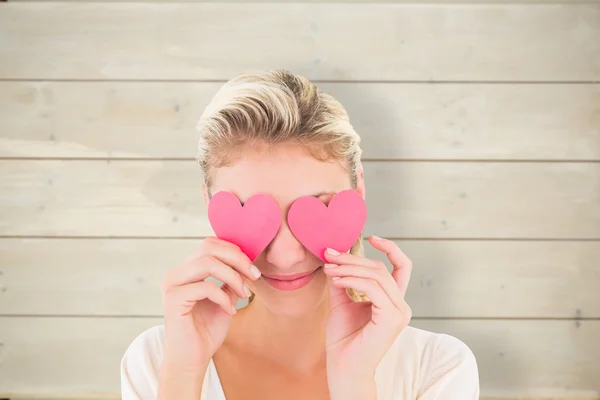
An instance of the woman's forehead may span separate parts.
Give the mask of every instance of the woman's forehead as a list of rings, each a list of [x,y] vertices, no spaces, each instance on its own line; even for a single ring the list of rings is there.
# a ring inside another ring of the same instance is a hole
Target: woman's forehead
[[[214,171],[214,183],[212,192],[225,191],[231,192],[243,201],[255,194],[260,193],[269,194],[281,203],[291,202],[301,196],[334,193],[350,188],[351,182],[349,173],[340,161],[321,161],[315,158],[308,153],[292,149],[287,152],[266,152],[258,156],[254,155],[242,157],[230,166],[218,168]]]

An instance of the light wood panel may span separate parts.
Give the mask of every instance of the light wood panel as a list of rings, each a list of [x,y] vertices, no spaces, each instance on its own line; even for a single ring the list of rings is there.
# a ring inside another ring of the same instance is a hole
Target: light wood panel
[[[369,216],[365,233],[394,238],[539,238],[600,239],[600,163],[463,163],[441,162],[365,162]],[[0,235],[101,236],[131,236],[174,237],[211,235],[201,190],[200,168],[192,161],[50,161],[12,160],[0,162],[0,208],[4,214],[0,224]],[[256,188],[260,193],[269,189]]]
[[[456,336],[468,344],[476,356],[479,368],[482,394],[486,396],[513,398],[525,397],[534,398],[576,397],[591,398],[600,397],[600,350],[597,345],[600,334],[600,321],[577,321],[485,320],[418,320],[410,325],[436,332],[444,332]]]
[[[348,110],[354,127],[361,136],[365,159],[488,159],[600,160],[600,84],[461,84],[319,83],[319,87],[336,97]],[[69,157],[102,158],[118,157],[195,158],[198,135],[194,128],[201,112],[222,84],[218,82],[193,83],[187,82],[0,82],[0,157]]]
[[[403,240],[395,242],[412,259],[414,267],[407,299],[415,317],[480,317],[491,318],[508,317],[531,318],[600,318],[600,292],[597,288],[600,277],[600,242],[426,241]],[[156,240],[128,239],[1,239],[0,244],[0,315],[117,315],[162,316],[162,298],[160,294],[160,284],[166,271],[181,262],[201,241],[196,239]],[[386,261],[385,256],[365,243],[366,257]],[[238,306],[243,307],[247,302],[239,299]]]
[[[0,79],[120,79],[225,80],[242,71],[256,69],[285,68],[317,80],[524,81],[597,81],[600,77],[600,4],[540,4],[528,7],[521,4],[459,5],[379,4],[347,4],[137,3],[6,3],[0,14],[0,36],[4,38],[0,51]]]
[[[411,322],[411,326],[454,335],[469,345],[477,357],[481,378],[483,395],[502,397],[553,397],[598,397],[600,393],[599,381],[600,359],[596,345],[600,332],[600,321],[565,321],[473,320],[420,320]],[[50,393],[55,396],[66,395],[83,397],[86,392],[99,396],[119,393],[119,361],[128,345],[139,333],[152,326],[162,323],[158,318],[32,318],[1,317],[0,322],[0,337],[3,344],[0,362],[0,396]],[[45,354],[45,359],[40,359],[40,354]]]
[[[119,398],[118,363],[129,342],[146,328],[161,323],[160,282],[165,271],[192,250],[210,232],[200,191],[199,169],[192,161],[67,161],[60,158],[194,158],[197,136],[193,126],[209,99],[223,82],[242,70],[284,68],[307,76],[344,103],[362,140],[367,160],[402,160],[398,162],[366,162],[367,198],[370,212],[367,234],[410,239],[396,241],[416,264],[407,296],[416,318],[411,325],[458,336],[474,350],[479,363],[484,399],[600,398],[600,291],[600,162],[488,162],[494,160],[600,161],[600,3],[571,1],[526,5],[537,0],[459,3],[452,0],[435,0],[436,5],[387,0],[379,4],[243,4],[236,1],[217,3],[110,3],[106,4],[86,2],[1,4],[0,10],[0,158],[26,158],[0,162],[0,274],[0,397]],[[367,246],[367,257],[384,259]],[[446,160],[451,162],[415,162],[411,160]]]
[[[500,3],[517,4],[565,4],[582,3],[586,4],[599,2],[596,0],[470,0],[468,4],[496,4]],[[368,4],[373,3],[401,3],[442,4],[447,3],[451,4],[464,2],[457,0],[367,0],[328,0],[327,3],[340,3],[345,4],[360,3],[364,3]],[[132,2],[167,3],[169,0],[101,0],[104,2]],[[260,3],[299,3],[299,0],[261,0]],[[10,2],[56,2],[56,0],[3,0]],[[193,2],[197,3],[212,2],[215,0],[178,0],[178,2]],[[247,0],[220,0],[221,3],[243,3]],[[323,0],[302,0],[301,3],[319,3]],[[83,3],[92,2],[95,0],[68,0],[71,2],[79,2]]]

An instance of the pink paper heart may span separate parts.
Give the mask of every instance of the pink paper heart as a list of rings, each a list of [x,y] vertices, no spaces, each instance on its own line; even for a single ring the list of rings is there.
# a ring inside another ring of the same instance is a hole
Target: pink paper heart
[[[336,194],[327,206],[321,201],[313,196],[305,196],[298,199],[291,205],[287,218],[289,227],[296,238],[310,251],[325,262],[324,253],[327,247],[343,252],[347,252],[359,237],[367,218],[367,209],[363,198],[355,190],[345,190]]]
[[[277,233],[281,224],[281,212],[277,203],[270,195],[258,194],[251,197],[246,201],[243,207],[237,197],[229,192],[221,191],[212,196],[208,208],[208,215],[209,221],[217,237],[237,245],[253,262],[273,239]]]

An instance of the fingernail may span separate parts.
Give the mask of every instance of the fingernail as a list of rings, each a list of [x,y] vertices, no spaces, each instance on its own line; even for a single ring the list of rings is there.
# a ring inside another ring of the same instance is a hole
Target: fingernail
[[[382,240],[382,238],[374,235],[371,235],[372,238],[376,240]]]
[[[327,252],[330,254],[335,256],[339,256],[341,253],[338,251],[331,248],[327,248]]]
[[[251,292],[249,288],[245,282],[244,284],[244,291],[247,297],[251,296],[252,293]]]
[[[252,265],[251,264],[250,270],[251,274],[256,278],[259,278],[261,276],[261,272],[260,271],[256,266]]]
[[[336,280],[341,278],[338,276],[334,276],[336,277],[332,277],[332,280]]]
[[[332,268],[337,266],[337,264],[324,264],[324,268]]]
[[[237,313],[237,311],[235,307],[236,306],[232,306],[232,313],[235,314]]]

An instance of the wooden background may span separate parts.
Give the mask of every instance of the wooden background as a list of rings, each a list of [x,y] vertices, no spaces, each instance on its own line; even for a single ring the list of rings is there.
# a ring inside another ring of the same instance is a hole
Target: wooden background
[[[457,336],[473,349],[479,364],[484,398],[600,398],[600,4],[566,1],[549,3],[525,2],[420,3],[347,1],[328,4],[257,3],[6,2],[0,5],[0,397],[109,398],[119,397],[119,361],[128,344],[144,329],[162,322],[159,285],[165,271],[186,256],[210,232],[200,191],[200,172],[194,161],[197,136],[193,126],[216,89],[236,73],[254,69],[285,68],[310,78],[346,105],[354,125],[363,138],[369,218],[365,233],[394,238],[415,264],[408,300],[415,314],[411,325]]]

